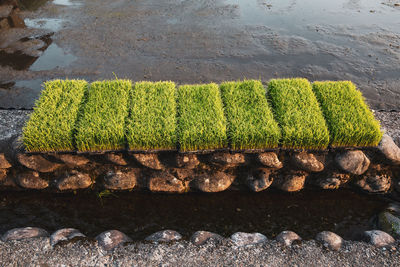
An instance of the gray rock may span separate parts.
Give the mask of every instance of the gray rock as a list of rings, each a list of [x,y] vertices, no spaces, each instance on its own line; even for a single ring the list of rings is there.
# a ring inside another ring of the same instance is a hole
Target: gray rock
[[[327,175],[321,178],[316,181],[316,184],[323,189],[329,190],[336,189],[337,189],[342,185],[346,183],[351,179],[350,174],[337,173],[333,172],[333,173]]]
[[[4,242],[14,240],[20,240],[30,238],[44,237],[48,237],[49,235],[47,231],[43,229],[34,227],[25,227],[23,228],[15,228],[8,231],[2,236],[2,241]]]
[[[79,230],[72,228],[66,228],[58,230],[57,231],[53,233],[50,237],[50,244],[53,246],[62,241],[67,241],[72,239],[76,237],[85,237],[84,233],[83,235]]]
[[[7,169],[0,169],[0,182],[2,182],[7,176]]]
[[[373,230],[369,231],[365,231],[363,235],[363,240],[377,247],[380,247],[390,245],[394,243],[395,241],[393,237],[387,233],[380,230]]]
[[[339,250],[342,246],[343,240],[340,236],[332,232],[327,231],[323,231],[323,232],[318,233],[315,239],[319,242],[325,247],[335,251]]]
[[[305,172],[301,171],[290,171],[290,172],[284,175],[278,179],[275,179],[274,186],[284,191],[289,192],[295,192],[299,191],[304,188],[304,186],[307,175]]]
[[[98,243],[103,249],[108,251],[112,250],[118,246],[122,245],[127,242],[132,242],[132,239],[127,236],[123,233],[117,230],[109,230],[99,234],[96,238],[96,239]]]
[[[295,166],[305,171],[310,172],[320,172],[325,169],[324,168],[324,164],[317,159],[314,154],[305,152],[301,152],[299,153],[295,153],[292,158],[292,160]]]
[[[17,174],[16,180],[17,184],[22,187],[28,189],[44,189],[48,187],[49,185],[48,181],[45,180],[41,178],[40,177],[39,173],[35,171],[23,171],[23,172]]]
[[[158,155],[159,154],[133,154],[133,155],[138,162],[144,166],[153,169],[158,170],[162,170],[164,167],[159,160]]]
[[[126,160],[124,158],[122,154],[112,153],[106,153],[105,156],[106,159],[111,162],[118,165],[124,166],[128,164]]]
[[[208,242],[217,242],[223,240],[223,237],[215,233],[210,232],[206,231],[197,231],[192,235],[191,239],[190,239],[193,244],[199,246],[204,244]]]
[[[282,163],[275,152],[267,152],[265,153],[261,153],[257,155],[257,158],[260,163],[267,167],[279,169],[283,167],[283,165]]]
[[[292,231],[282,231],[276,238],[277,241],[282,244],[286,246],[291,246],[293,242],[294,241],[298,240],[298,241],[302,240],[301,237],[294,232]]]
[[[62,166],[61,164],[52,162],[44,158],[43,156],[39,155],[30,155],[22,153],[19,153],[17,156],[18,161],[24,166],[30,169],[40,172],[45,173],[54,171]]]
[[[210,159],[211,163],[212,163],[219,166],[228,167],[234,167],[240,164],[246,163],[245,162],[245,158],[244,154],[240,153],[226,153],[221,152],[217,153],[212,154]]]
[[[370,164],[370,160],[367,157],[363,152],[359,150],[354,150],[356,151],[347,151],[336,156],[335,159],[336,162],[339,166],[343,170],[356,175],[360,175],[366,172]]]
[[[183,238],[182,237],[178,232],[177,232],[173,230],[164,230],[152,234],[144,239],[147,241],[156,242],[168,242],[177,241]]]
[[[221,171],[206,171],[195,175],[195,179],[193,181],[194,186],[201,191],[206,192],[218,192],[226,190],[231,185],[235,178],[235,176],[226,173]]]
[[[68,173],[67,173],[58,181],[56,186],[58,190],[74,190],[87,188],[92,184],[92,180],[88,174],[79,172],[75,170],[73,170]]]
[[[400,148],[395,144],[393,140],[389,135],[385,134],[384,134],[381,141],[378,146],[379,150],[384,154],[386,158],[394,164],[399,165],[400,165]]]
[[[154,172],[149,176],[148,181],[148,187],[150,191],[155,192],[177,193],[183,193],[188,191],[189,189],[188,185],[186,182],[181,180],[167,172]]]
[[[87,164],[89,161],[90,160],[85,157],[80,155],[66,154],[55,154],[57,155],[53,155],[53,156],[67,164],[69,166],[81,166]]]
[[[132,189],[136,186],[137,178],[139,171],[136,169],[131,169],[129,170],[115,170],[117,171],[112,170],[108,171],[104,179],[104,186],[106,189],[117,190],[127,190]]]
[[[251,190],[255,192],[259,192],[266,189],[271,185],[273,181],[273,177],[269,174],[271,174],[271,170],[266,168],[258,168],[257,170],[250,172],[248,176],[247,175],[246,183]]]
[[[380,229],[381,230],[388,233],[397,238],[400,238],[400,219],[397,214],[397,216],[396,216],[388,211],[384,211],[386,212],[381,212],[378,216],[378,225]]]
[[[11,5],[0,5],[0,19],[3,18],[7,18],[11,13],[13,9],[13,6]]]
[[[11,167],[13,166],[9,163],[5,157],[4,153],[0,153],[0,169],[6,169]]]
[[[373,193],[385,193],[390,190],[391,184],[391,175],[387,171],[383,171],[381,170],[379,165],[373,168],[373,169],[369,171],[359,180],[356,183],[360,188],[368,192]]]
[[[196,167],[200,164],[200,162],[195,154],[178,154],[176,157],[177,166],[180,168],[183,168],[192,169]]]
[[[0,30],[2,30],[9,29],[10,27],[9,23],[7,18],[2,18],[4,19],[0,19]]]
[[[239,247],[252,245],[255,244],[266,242],[268,240],[266,236],[260,233],[252,233],[236,232],[238,233],[234,233],[231,237],[232,242],[237,246]]]

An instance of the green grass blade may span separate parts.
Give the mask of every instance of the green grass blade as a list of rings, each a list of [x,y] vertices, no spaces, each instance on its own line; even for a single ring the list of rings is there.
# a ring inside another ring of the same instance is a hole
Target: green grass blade
[[[275,117],[282,129],[282,138],[281,143],[284,148],[304,149],[317,149],[326,148],[329,143],[329,134],[326,123],[318,102],[312,90],[310,83],[305,79],[295,78],[297,79],[282,79],[270,80],[268,87],[268,93],[272,104]]]
[[[126,129],[126,133],[129,149],[133,150],[166,149],[176,149],[177,144],[176,129],[176,88],[173,82],[141,82],[135,84],[130,96],[130,115],[127,120]]]
[[[281,135],[279,126],[274,119],[266,97],[266,92],[260,81],[252,80],[247,80],[242,82],[225,82],[220,85],[221,93],[224,105],[227,122],[227,127],[228,137],[232,149],[258,149],[273,148],[277,147]]]
[[[184,85],[179,87],[178,94],[178,141],[180,146],[180,150],[185,151],[192,151],[204,149],[217,149],[227,147],[226,122],[223,110],[223,106],[219,89],[217,84],[211,83],[212,84],[194,85]]]
[[[34,152],[59,151],[73,150],[74,146],[73,137],[80,104],[84,95],[87,85],[86,81],[80,80],[53,80],[44,83],[44,88],[39,99],[35,104],[34,111],[30,117],[23,130],[23,142],[27,151]]]
[[[93,82],[90,86],[88,93],[88,98],[78,122],[76,138],[76,146],[79,151],[90,151],[113,150],[117,150],[125,148],[125,121],[128,115],[128,106],[129,94],[132,87],[131,81],[127,80],[115,80],[109,81]]]
[[[365,102],[360,91],[358,91],[353,83],[349,81],[341,81],[337,82],[327,81],[325,82],[313,82],[313,89],[320,103],[328,125],[331,136],[331,145],[336,147],[345,146],[377,146],[382,136],[379,123],[375,118]]]

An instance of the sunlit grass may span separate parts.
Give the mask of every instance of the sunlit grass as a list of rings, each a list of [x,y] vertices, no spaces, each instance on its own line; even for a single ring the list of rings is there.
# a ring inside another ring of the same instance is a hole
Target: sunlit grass
[[[191,151],[207,149],[212,149],[227,148],[226,121],[223,110],[223,106],[219,89],[218,84],[210,83],[212,84],[192,85],[184,85],[179,87],[178,94],[178,140],[181,151]]]
[[[110,81],[100,81],[91,83],[88,93],[88,97],[77,125],[76,144],[78,151],[84,151],[119,150],[125,148],[125,121],[128,115],[128,106],[129,94],[132,87],[131,81],[127,80],[114,80]]]
[[[312,90],[311,84],[306,79],[297,78],[293,79],[277,79],[269,81],[268,90],[268,94],[271,100],[275,117],[279,124],[282,130],[282,138],[281,143],[283,148],[306,149],[317,149],[326,148],[329,143],[329,134],[326,123],[318,102]]]
[[[79,80],[52,80],[44,83],[44,88],[39,99],[35,104],[34,111],[23,129],[23,142],[26,150],[32,152],[61,151],[74,150],[74,145],[73,138],[75,131],[75,126],[81,101],[87,88],[87,81]]]
[[[176,129],[176,89],[174,82],[141,82],[135,84],[131,92],[129,105],[130,115],[127,120],[126,129],[126,133],[129,149],[133,150],[164,149],[176,149],[177,144]]]
[[[376,146],[381,139],[382,135],[379,123],[374,117],[364,100],[360,91],[358,91],[353,83],[349,81],[343,81],[337,82],[327,81],[325,82],[313,82],[313,89],[320,103],[327,122],[331,138],[331,145],[336,147],[343,146]]]
[[[240,82],[225,82],[220,85],[221,92],[226,114],[228,138],[232,149],[257,149],[274,148],[278,146],[279,140],[281,135],[279,126],[273,117],[271,109],[266,98],[266,91],[260,81],[252,80],[247,80]]]

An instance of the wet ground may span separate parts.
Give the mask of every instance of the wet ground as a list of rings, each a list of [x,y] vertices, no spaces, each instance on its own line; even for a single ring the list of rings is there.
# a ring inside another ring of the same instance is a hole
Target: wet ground
[[[346,239],[351,239],[355,232],[374,228],[371,218],[385,207],[388,201],[378,196],[362,195],[348,190],[330,191],[313,191],[307,190],[292,194],[287,194],[269,189],[268,192],[252,193],[231,191],[213,194],[199,194],[193,193],[182,195],[169,195],[134,192],[129,193],[107,194],[83,193],[75,195],[71,194],[62,194],[30,193],[25,192],[17,193],[0,193],[0,234],[10,229],[17,227],[36,226],[51,231],[66,227],[74,227],[92,238],[105,230],[117,229],[137,240],[142,240],[151,233],[165,229],[175,229],[187,238],[197,230],[207,230],[227,236],[239,231],[248,232],[260,232],[272,238],[284,230],[293,230],[306,239],[314,238],[318,232],[326,230],[334,231]]]
[[[400,0],[348,0],[328,1],[310,0],[170,0],[166,1],[150,0],[58,0],[50,1],[39,0],[35,1],[22,1],[27,9],[23,14],[28,29],[13,29],[0,37],[0,47],[13,46],[11,41],[20,38],[36,38],[51,33],[51,43],[42,46],[43,52],[25,60],[25,65],[16,67],[13,60],[0,58],[0,108],[30,108],[41,89],[40,84],[42,80],[57,78],[84,78],[90,81],[116,77],[138,80],[171,80],[181,83],[208,82],[249,78],[260,78],[265,81],[271,78],[299,76],[314,80],[336,80],[349,79],[356,83],[374,109],[400,109]]]

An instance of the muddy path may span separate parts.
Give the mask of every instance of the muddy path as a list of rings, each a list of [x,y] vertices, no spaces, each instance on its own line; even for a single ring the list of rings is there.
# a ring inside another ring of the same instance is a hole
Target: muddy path
[[[260,78],[266,82],[269,78],[302,76],[312,80],[351,80],[356,83],[373,109],[400,110],[400,7],[395,0],[378,1],[370,0],[359,1],[355,0],[323,1],[313,0],[298,1],[294,0],[277,1],[243,0],[172,0],[164,1],[150,0],[146,1],[110,0],[57,0],[53,1],[39,1],[43,4],[23,12],[28,29],[17,32],[11,31],[1,36],[0,43],[4,48],[4,42],[31,34],[51,34],[51,43],[33,64],[24,69],[19,69],[1,62],[0,71],[0,108],[29,108],[40,91],[40,81],[55,78],[84,78],[90,81],[116,77],[137,80],[172,80],[179,83],[216,82],[246,78]]]

